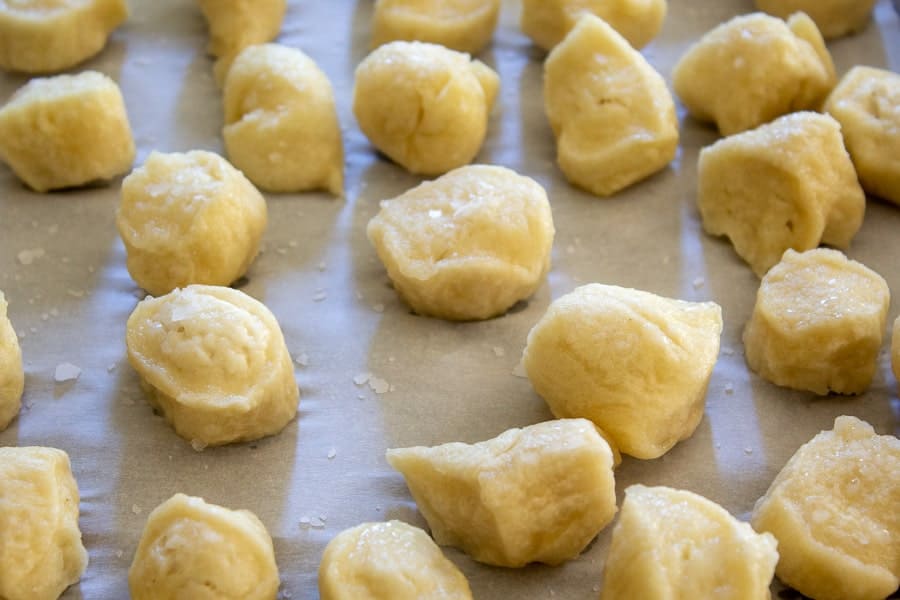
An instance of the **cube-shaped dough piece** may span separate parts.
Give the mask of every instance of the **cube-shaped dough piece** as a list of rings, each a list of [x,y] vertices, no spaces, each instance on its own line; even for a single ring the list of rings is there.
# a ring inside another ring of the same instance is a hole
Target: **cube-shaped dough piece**
[[[542,423],[521,429],[512,429],[491,440],[474,444],[452,443],[434,447],[418,447],[387,450],[387,461],[403,475],[420,511],[427,521],[438,544],[458,547],[478,561],[497,566],[520,567],[534,561],[555,565],[576,557],[612,519],[616,511],[612,450],[592,423],[583,419],[568,419]]]
[[[13,0],[0,3],[0,69],[20,71],[30,73],[49,73],[63,70],[82,62],[100,52],[106,44],[109,34],[128,17],[128,7],[124,0]]]
[[[815,23],[825,39],[834,39],[863,30],[868,23],[873,8],[878,0],[755,0],[756,7],[760,10],[777,17],[785,19],[797,12],[806,13]]]
[[[188,153],[151,153],[146,162],[124,179],[116,222],[127,252],[127,269],[138,285],[152,294],[160,295],[191,284],[229,285],[244,275],[258,252],[259,244],[267,223],[267,211],[265,199],[243,174],[218,155],[204,151],[193,151]]]
[[[770,600],[770,586],[778,559],[777,542],[770,533],[758,534],[746,523],[739,521],[717,504],[692,492],[663,487],[633,485],[627,488],[618,521],[613,531],[611,546],[605,567],[602,600],[662,600],[667,599]]]
[[[209,54],[219,59],[214,66],[216,80],[222,84],[235,57],[246,47],[271,41],[278,36],[287,8],[287,0],[197,0],[208,25],[210,37],[207,49]]]
[[[251,511],[233,510],[205,502],[202,498],[189,496],[179,493],[158,506],[149,516],[127,576],[132,600],[187,599],[209,599],[276,600],[280,581],[271,538],[262,522]]]
[[[845,142],[863,188],[869,193],[900,205],[900,74],[886,70],[862,66],[856,66],[845,75],[829,97],[825,105],[825,110],[840,122]]]
[[[865,197],[842,139],[840,125],[830,116],[809,112],[802,112],[785,116],[759,128],[723,139],[701,150],[698,166],[698,205],[704,228],[710,235],[727,235],[737,252],[761,278],[780,258],[789,247],[799,251],[815,248],[822,243],[846,249],[862,224],[865,208]]]
[[[135,147],[122,95],[117,84],[105,75],[91,70],[75,75],[60,75],[55,77],[34,79],[18,90],[0,111],[0,156],[27,185],[38,192],[83,185],[94,181],[110,179],[125,172],[131,167],[135,154]]]
[[[76,482],[72,474],[68,455],[59,449],[42,447],[0,447],[0,562],[0,598],[7,600],[56,600],[67,587],[79,581],[88,563],[88,556],[82,543],[78,522],[79,510],[79,494]]]
[[[129,362],[140,376],[150,404],[159,409],[179,434],[196,447],[256,439],[279,432],[296,414],[299,394],[290,357],[280,327],[271,312],[261,303],[240,291],[223,287],[193,285],[158,298],[148,298],[138,304],[126,323],[126,340]]]
[[[440,44],[456,51],[477,54],[489,44],[497,24],[501,0],[376,0],[374,10],[372,29],[372,48],[393,41],[418,41]]]
[[[892,435],[877,435],[869,424],[852,416],[840,416],[835,421],[833,431],[821,432],[797,451],[780,472],[764,496],[756,503],[751,521],[756,530],[770,532],[777,538],[780,557],[776,570],[779,580],[815,600],[882,600],[897,590],[900,577],[900,441]]]
[[[876,371],[890,299],[888,284],[878,274],[836,250],[818,249],[799,253],[788,249],[781,262],[763,276],[752,315],[743,333],[746,360],[751,369],[767,380],[779,385],[823,395],[833,392],[844,394],[860,394],[868,388]]]
[[[465,54],[435,44],[398,41],[380,46],[364,59],[356,69],[353,102],[353,111],[361,129],[373,145],[395,162],[413,173],[425,175],[439,175],[471,162],[480,150],[486,134],[488,117],[499,87],[499,76],[487,66]]]
[[[760,13],[736,17],[705,34],[677,63],[673,72],[674,89],[690,113],[698,120],[714,122],[723,135],[730,135],[754,128],[793,111],[817,108],[836,83],[834,66],[820,33],[813,22],[803,13],[794,14],[786,21]]]
[[[399,294],[417,313],[453,320],[485,319],[501,314],[518,301],[529,297],[542,283],[549,268],[554,229],[549,201],[543,188],[533,180],[503,167],[476,165],[457,169],[433,181],[424,183],[393,199],[382,201],[380,211],[369,223],[367,232]]]
[[[569,181],[600,197],[610,195],[664,168],[675,157],[679,136],[673,100],[661,75],[611,27],[595,15],[585,15],[563,41],[553,49],[544,65],[544,90],[545,110],[557,141],[557,161]]]
[[[717,359],[723,322],[720,307],[713,302],[697,303],[666,298],[643,291],[590,283],[553,302],[529,334],[523,360],[525,369],[534,388],[544,399],[556,417],[580,417],[589,419],[605,432],[622,453],[644,459],[659,457],[694,432],[703,415],[708,382]]]
[[[299,50],[275,44],[250,46],[239,54],[228,73],[224,88],[225,125],[223,135],[229,160],[260,188],[274,192],[294,192],[323,189],[338,195],[343,194],[343,147],[332,87],[327,77],[309,57]]]
[[[21,405],[21,398],[24,387],[24,376],[21,352],[17,337],[7,313],[8,304],[3,293],[0,291],[0,431],[4,430],[19,412]]]
[[[423,530],[399,521],[366,523],[340,533],[326,546],[319,569],[318,582],[321,600],[471,600],[472,596],[467,580],[460,570],[442,554],[441,550]]]
[[[602,19],[624,37],[633,48],[640,49],[649,43],[661,30],[667,11],[667,0],[523,0],[520,24],[523,32],[532,39],[535,44],[548,51],[552,49],[563,40],[584,14],[592,14]]]

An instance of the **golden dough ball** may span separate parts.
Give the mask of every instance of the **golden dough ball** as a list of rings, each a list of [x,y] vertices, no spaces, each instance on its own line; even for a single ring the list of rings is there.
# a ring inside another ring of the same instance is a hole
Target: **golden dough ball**
[[[210,38],[207,48],[209,54],[218,58],[214,67],[214,71],[217,82],[222,85],[233,61],[242,50],[249,46],[268,42],[276,38],[280,31],[287,8],[287,0],[198,0],[200,8],[207,22]]]
[[[19,412],[21,405],[21,399],[24,387],[24,374],[20,346],[11,322],[7,315],[8,304],[3,293],[0,291],[0,431],[4,431]]]
[[[372,48],[394,41],[419,41],[439,44],[454,50],[475,55],[489,45],[497,24],[500,8],[500,0],[376,0],[372,26]]]
[[[755,0],[757,9],[777,17],[785,19],[797,12],[806,13],[815,23],[825,39],[829,40],[845,36],[860,31],[866,27],[877,0]]]
[[[589,14],[599,17],[618,32],[634,49],[640,49],[648,44],[660,32],[667,13],[667,0],[522,0],[521,27],[523,32],[532,39],[535,44],[548,51],[561,42],[576,25],[582,16]]]

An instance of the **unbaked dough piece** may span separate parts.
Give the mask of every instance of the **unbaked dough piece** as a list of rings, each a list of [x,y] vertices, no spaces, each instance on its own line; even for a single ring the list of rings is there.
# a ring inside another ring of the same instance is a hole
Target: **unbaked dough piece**
[[[8,304],[2,291],[0,291],[0,431],[4,430],[19,412],[21,405],[21,398],[24,387],[24,376],[21,352],[17,336],[7,315]]]
[[[149,516],[129,571],[129,589],[133,600],[276,600],[280,583],[272,540],[263,524],[251,511],[233,510],[205,502],[202,498],[193,497],[178,493],[157,507]]]
[[[860,263],[850,260],[839,251],[828,249],[817,249],[799,253],[789,249],[780,262],[763,277],[752,314],[743,334],[746,360],[751,369],[767,380],[779,385],[823,395],[833,392],[844,394],[860,394],[868,388],[875,373],[890,301],[890,291],[884,279]]]
[[[817,108],[837,82],[831,57],[815,24],[803,13],[794,14],[786,21],[760,13],[755,13],[734,18],[710,31],[688,50],[675,66],[673,73],[674,89],[690,113],[698,120],[714,122],[723,135],[730,135],[754,128],[789,112]]]
[[[224,87],[225,124],[223,134],[228,157],[258,188],[273,192],[297,192],[323,188],[338,196],[343,194],[343,146],[331,83],[313,60],[299,50],[276,44],[249,46],[239,54],[228,73]]]
[[[94,71],[86,71],[76,75],[64,75],[34,79],[18,90],[0,111],[0,159],[7,163],[21,180],[37,192],[83,185],[98,180],[107,180],[125,172],[131,167],[135,154],[135,147],[122,95],[117,84],[105,75]]]
[[[770,600],[770,586],[778,559],[777,542],[770,533],[757,534],[747,523],[739,521],[717,504],[692,492],[663,487],[633,485],[627,488],[618,521],[613,531],[611,546],[605,567],[602,600],[695,600],[704,599],[727,600]]]
[[[176,288],[196,283],[226,286],[243,276],[256,256],[267,222],[266,200],[243,174],[218,155],[203,150],[186,153],[151,153],[145,163],[124,179],[116,222],[127,252],[127,269],[138,285],[153,295],[162,295]]]
[[[760,10],[777,17],[785,19],[797,12],[804,12],[814,21],[824,38],[830,40],[858,32],[865,28],[868,23],[872,10],[878,0],[755,0],[756,7]]]
[[[612,451],[593,424],[583,419],[567,419],[542,423],[521,429],[511,429],[490,440],[474,444],[450,443],[434,447],[418,447],[387,450],[387,461],[401,472],[437,543],[458,547],[478,561],[497,566],[520,567],[532,562],[556,565],[578,556],[587,545],[612,519],[616,511]]]
[[[900,205],[900,75],[891,71],[862,66],[856,66],[845,75],[829,97],[825,105],[825,110],[840,122],[845,142],[863,188],[870,193]]]
[[[713,302],[697,303],[666,298],[643,291],[599,284],[588,284],[554,301],[529,334],[523,358],[525,370],[534,388],[545,400],[556,417],[587,417],[603,430],[622,453],[644,459],[658,458],[679,442],[691,436],[702,418],[709,379],[718,356],[722,323],[721,308]]]
[[[179,434],[196,446],[214,445],[253,440],[279,432],[296,414],[299,394],[290,357],[280,327],[271,312],[261,303],[240,291],[224,287],[193,285],[158,298],[148,298],[138,304],[127,321],[126,338],[129,362],[140,376],[150,404],[159,409]]]
[[[477,54],[489,44],[497,24],[501,0],[376,0],[372,28],[372,48],[393,41],[420,41],[443,45],[456,51]]]
[[[830,116],[806,111],[785,116],[759,128],[723,139],[701,150],[699,161],[698,204],[704,227],[708,234],[729,237],[737,253],[760,277],[779,260],[786,249],[805,250],[815,248],[822,243],[846,249],[861,226],[865,210],[865,197],[842,139],[840,125]]]
[[[76,482],[72,474],[68,455],[62,450],[43,447],[0,447],[0,562],[0,598],[7,600],[56,600],[68,586],[78,582],[88,563],[88,556],[82,543],[78,522],[79,510],[79,494]]]
[[[82,62],[100,52],[106,44],[109,34],[128,18],[128,8],[125,0],[3,0],[0,4],[0,68],[29,73],[49,73],[63,70]]]
[[[890,435],[877,435],[869,424],[851,416],[840,416],[835,421],[833,431],[821,432],[797,451],[777,476],[767,492],[756,504],[751,521],[755,530],[770,532],[777,538],[780,557],[776,570],[779,580],[815,600],[882,600],[897,590],[900,575],[900,440]]]
[[[544,88],[545,110],[557,140],[557,161],[568,180],[596,195],[608,196],[662,169],[675,157],[679,136],[673,99],[661,75],[612,28],[598,17],[586,14],[565,39],[550,54],[544,66]]]
[[[394,520],[380,523],[366,523],[340,533],[326,546],[319,569],[318,581],[321,600],[471,600],[472,596],[467,580],[460,570],[442,554],[441,550],[422,529]]]
[[[499,76],[490,68],[465,54],[435,44],[398,41],[379,46],[356,69],[353,103],[353,111],[363,132],[374,146],[395,162],[413,173],[425,175],[440,175],[472,161],[480,150],[486,134],[488,117],[499,87]]]
[[[667,11],[667,0],[523,0],[520,20],[522,31],[544,50],[550,51],[563,40],[585,14],[591,14],[600,18],[617,31],[634,49],[639,49],[647,45],[661,30]]]
[[[554,229],[550,205],[545,191],[537,182],[503,167],[476,165],[457,169],[433,181],[424,183],[393,199],[382,201],[380,212],[369,222],[367,232],[400,296],[418,313],[453,320],[485,319],[501,314],[518,301],[529,297],[542,283],[549,269]]]

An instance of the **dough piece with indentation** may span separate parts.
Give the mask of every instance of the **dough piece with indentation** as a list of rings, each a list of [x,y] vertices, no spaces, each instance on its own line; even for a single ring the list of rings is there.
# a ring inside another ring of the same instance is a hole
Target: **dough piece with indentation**
[[[779,18],[788,19],[793,13],[802,12],[806,14],[814,21],[824,38],[829,40],[855,33],[864,29],[868,23],[873,9],[878,0],[755,0],[756,8]]]
[[[208,53],[218,59],[214,67],[215,78],[220,85],[224,82],[232,63],[238,54],[246,47],[271,41],[278,36],[287,8],[287,0],[197,0],[208,25],[210,38],[207,48]]]
[[[372,48],[394,41],[418,41],[439,44],[454,50],[475,55],[489,44],[497,24],[501,0],[375,0],[372,30]]]
[[[4,430],[19,412],[21,405],[21,398],[24,387],[24,375],[21,352],[17,337],[7,313],[8,304],[3,293],[0,291],[0,431]]]

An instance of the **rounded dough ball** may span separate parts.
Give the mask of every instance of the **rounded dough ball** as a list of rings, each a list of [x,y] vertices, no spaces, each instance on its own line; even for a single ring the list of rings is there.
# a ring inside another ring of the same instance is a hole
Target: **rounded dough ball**
[[[533,180],[503,167],[476,165],[457,169],[433,181],[424,183],[393,199],[382,201],[380,211],[369,223],[367,233],[400,296],[419,314],[454,320],[486,319],[503,313],[515,303],[530,296],[540,285],[549,269],[554,230],[550,206],[544,189]]]
[[[721,308],[715,302],[696,303],[666,298],[643,291],[590,283],[553,302],[529,334],[523,358],[524,367],[534,388],[544,399],[556,417],[581,417],[589,419],[605,432],[622,453],[644,459],[657,458],[694,432],[703,415],[707,386],[718,355],[722,326]]]
[[[756,127],[785,114],[799,110],[816,109],[835,85],[836,77],[832,59],[815,24],[803,13],[794,14],[786,22],[759,12],[734,18],[708,32],[682,56],[673,71],[674,89],[692,116],[699,120],[714,122],[723,135],[730,135]]]
[[[882,600],[897,590],[900,575],[900,440],[890,435],[876,435],[871,425],[852,416],[840,416],[835,421],[833,431],[822,431],[795,453],[754,508],[751,523],[756,530],[772,533],[778,541],[779,560],[775,573],[783,583],[816,600]]]
[[[0,598],[7,600],[56,600],[68,586],[78,582],[88,563],[88,556],[82,543],[78,522],[79,510],[79,494],[76,482],[72,474],[68,455],[60,449],[41,447],[0,447],[0,562]]]
[[[396,520],[382,523],[366,523],[341,532],[329,542],[325,549],[319,569],[319,589],[321,600],[471,600],[472,596],[467,580],[460,570],[444,556],[439,548],[425,532],[416,527]]]
[[[0,111],[0,156],[27,185],[38,192],[83,185],[94,181],[110,179],[125,172],[131,167],[135,154],[135,147],[122,95],[117,84],[105,75],[92,71],[77,74],[34,79],[18,90]]]
[[[593,424],[583,419],[566,419],[542,423],[521,429],[511,429],[490,440],[474,444],[451,443],[433,447],[417,447],[387,450],[387,459],[391,466],[401,472],[437,543],[460,548],[478,561],[497,566],[520,567],[532,562],[556,565],[576,557],[615,516],[616,506],[612,450]]]
[[[275,44],[250,46],[239,54],[228,73],[224,88],[225,125],[223,135],[229,160],[260,188],[274,192],[296,192],[322,188],[338,195],[343,194],[343,147],[332,87],[327,77],[309,57],[299,50]]]
[[[878,0],[755,0],[756,7],[760,10],[783,19],[797,12],[804,12],[813,20],[825,39],[834,39],[863,30],[868,22],[873,8]]]
[[[201,498],[178,493],[159,506],[149,516],[128,574],[129,589],[133,600],[276,600],[280,582],[271,538],[262,522],[248,510],[232,510],[206,502]]]
[[[138,285],[152,294],[160,295],[190,284],[228,285],[243,276],[258,252],[259,244],[267,223],[267,210],[264,198],[243,175],[220,156],[206,151],[193,151],[188,153],[151,153],[146,162],[124,179],[116,223],[127,252],[127,269]]]
[[[24,375],[21,352],[17,336],[7,315],[8,304],[3,293],[0,291],[0,431],[4,430],[19,412],[21,405],[21,398],[24,387]]]
[[[222,287],[193,285],[158,298],[148,298],[138,304],[127,321],[126,338],[129,362],[140,376],[150,404],[159,409],[179,434],[196,446],[215,445],[256,439],[279,432],[296,414],[299,394],[290,357],[277,321],[264,305],[240,291]]]
[[[353,103],[353,111],[363,132],[374,146],[392,160],[413,173],[428,175],[439,175],[471,162],[479,151],[486,135],[488,116],[499,86],[499,76],[482,62],[471,60],[469,56],[434,44],[398,41],[383,45],[372,52],[356,69]]]
[[[372,28],[372,48],[394,41],[420,41],[443,45],[451,49],[476,55],[489,44],[497,24],[501,0],[376,0]]]
[[[561,43],[553,49],[544,65],[544,88],[545,110],[557,140],[557,160],[568,180],[596,195],[610,195],[664,168],[675,156],[679,138],[674,102],[661,75],[612,28],[598,17],[586,15]]]
[[[778,385],[825,395],[829,393],[856,394],[865,392],[875,374],[891,294],[884,279],[873,271],[835,250],[819,249],[799,253],[789,249],[780,262],[763,277],[752,314],[743,334],[746,360],[751,369],[765,379]]]

